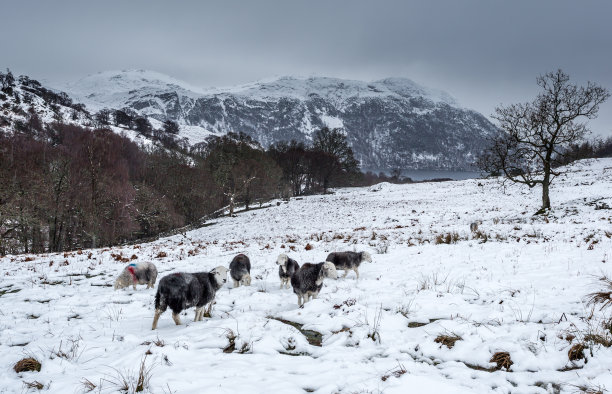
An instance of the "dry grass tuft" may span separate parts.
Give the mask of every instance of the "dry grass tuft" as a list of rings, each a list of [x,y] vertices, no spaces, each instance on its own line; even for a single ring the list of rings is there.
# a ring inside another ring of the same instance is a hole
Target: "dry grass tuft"
[[[587,295],[587,305],[594,305],[601,304],[600,310],[601,310],[612,305],[612,280],[605,276],[598,279],[604,286],[606,289],[602,291],[592,293]]]
[[[607,392],[609,392],[603,386],[585,385],[569,385],[575,387],[576,390],[573,391],[573,393],[588,394],[603,394]]]
[[[156,256],[156,258],[162,258],[167,257],[167,253],[163,251],[160,251]]]
[[[30,382],[26,382],[24,381],[23,383],[26,388],[29,389],[33,389],[42,390],[44,387],[45,386],[41,383],[37,381]]]
[[[437,235],[435,239],[434,240],[434,244],[438,245],[439,244],[452,244],[457,243],[457,242],[460,238],[459,234],[456,232],[450,233],[449,231],[449,233]]]
[[[568,353],[568,357],[570,361],[576,361],[581,359],[585,359],[584,348],[585,350],[585,345],[582,343],[576,343],[578,344],[574,344],[569,350]]]
[[[497,370],[501,370],[503,368],[510,372],[510,368],[513,363],[508,352],[496,352],[489,361],[489,362],[493,362],[497,364],[495,368],[493,369]]]
[[[148,367],[146,365],[146,354],[140,364],[138,375],[134,376],[131,371],[122,372],[116,369],[115,368],[116,376],[111,376],[107,378],[103,378],[102,380],[107,382],[114,386],[115,391],[130,393],[144,392],[149,390],[150,380],[152,376],[153,364]]]
[[[398,362],[398,366],[394,369],[389,371],[384,375],[381,378],[382,381],[386,381],[389,377],[393,376],[397,378],[398,378],[407,372],[405,368],[402,364]]]
[[[485,243],[488,241],[488,237],[486,233],[480,230],[477,230],[477,231],[473,233],[473,237],[474,239],[478,239],[482,240],[479,242],[484,243]]]
[[[589,333],[591,334],[586,334],[584,337],[584,341],[589,342],[590,342],[601,345],[605,347],[611,347],[612,345],[612,339],[610,339],[607,335],[603,335],[598,333]]]
[[[81,382],[81,386],[84,392],[88,393],[96,389],[97,385],[92,382],[88,379],[84,378],[82,378]]]
[[[314,247],[309,243],[305,246],[305,250],[307,250],[308,251],[313,249]]]
[[[437,336],[434,341],[435,343],[439,343],[448,347],[449,349],[454,347],[455,343],[460,340],[462,340],[463,339],[459,336],[455,334],[450,335],[442,334]]]
[[[29,371],[33,371],[40,372],[41,368],[41,363],[36,359],[32,357],[28,357],[18,361],[14,366],[13,368],[17,373]]]
[[[232,330],[227,328],[226,333],[226,338],[227,338],[229,342],[228,344],[223,350],[224,353],[231,353],[235,351],[236,347],[235,341],[237,337],[236,333]]]

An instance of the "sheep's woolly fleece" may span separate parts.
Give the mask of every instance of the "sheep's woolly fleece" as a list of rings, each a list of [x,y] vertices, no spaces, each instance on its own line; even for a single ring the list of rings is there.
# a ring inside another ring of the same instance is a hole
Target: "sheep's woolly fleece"
[[[108,249],[85,250],[77,253],[1,257],[0,315],[0,393],[27,391],[24,382],[39,381],[52,393],[86,392],[88,380],[97,392],[116,392],[120,373],[133,385],[142,359],[151,372],[144,391],[155,393],[272,393],[434,392],[569,393],[582,388],[612,389],[612,349],[588,340],[588,332],[609,336],[600,325],[612,312],[587,306],[584,295],[600,289],[596,278],[612,274],[612,159],[580,161],[568,167],[566,174],[556,179],[551,191],[553,210],[546,216],[533,216],[540,202],[540,190],[486,180],[400,185],[381,184],[371,188],[339,189],[333,195],[308,197],[216,220],[214,225],[147,244]],[[154,261],[161,277],[175,271],[206,271],[229,262],[239,252],[250,256],[253,285],[234,289],[228,284],[218,290],[212,316],[194,324],[193,308],[183,313],[183,326],[175,326],[169,314],[162,315],[157,331],[151,331],[155,289],[113,291],[112,284],[125,265],[110,255],[137,256],[137,261]],[[279,289],[277,256],[284,252],[301,263],[323,261],[329,252],[342,250],[370,251],[374,262],[361,264],[359,281],[352,273],[343,279],[325,281],[319,298],[298,309],[291,289]],[[25,356],[36,357],[42,364],[41,372],[14,373],[12,366]],[[512,361],[511,369],[494,370],[489,361],[496,352],[508,352]],[[569,361],[568,350],[578,342],[586,343],[585,360]],[[303,324],[302,329],[322,333],[321,347],[302,332],[289,322]],[[451,349],[434,341],[439,334],[460,336]],[[437,236],[456,232],[451,244],[436,243]],[[472,235],[468,226],[479,219],[481,234]]]

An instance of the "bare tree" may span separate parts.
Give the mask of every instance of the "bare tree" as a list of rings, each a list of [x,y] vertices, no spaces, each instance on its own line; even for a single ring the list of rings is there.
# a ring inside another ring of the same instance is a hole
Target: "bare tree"
[[[578,86],[570,83],[570,77],[561,70],[537,77],[537,84],[543,89],[533,102],[517,104],[496,108],[496,112],[493,116],[498,122],[503,133],[494,137],[491,146],[483,152],[478,162],[480,168],[488,173],[502,175],[508,180],[532,187],[542,184],[542,205],[539,214],[550,208],[549,187],[554,178],[560,174],[561,170],[552,166],[554,160],[564,156],[570,145],[581,141],[588,131],[585,123],[579,121],[580,118],[592,119],[596,117],[600,106],[610,95],[607,89],[590,82],[585,86]]]

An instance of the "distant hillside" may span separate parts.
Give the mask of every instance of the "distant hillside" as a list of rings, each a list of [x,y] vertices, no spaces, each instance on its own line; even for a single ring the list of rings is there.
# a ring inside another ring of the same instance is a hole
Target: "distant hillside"
[[[173,119],[181,125],[181,135],[193,143],[202,142],[210,133],[244,132],[260,142],[265,147],[279,141],[295,140],[309,142],[314,131],[324,126],[343,128],[363,168],[446,169],[462,170],[471,168],[475,156],[482,148],[488,135],[496,132],[496,128],[481,114],[461,107],[446,93],[426,88],[404,78],[390,78],[372,82],[357,81],[323,77],[309,78],[286,77],[229,88],[199,89],[165,75],[149,71],[137,70],[95,74],[63,87],[75,100],[84,103],[93,110],[105,108],[128,108],[159,121]]]

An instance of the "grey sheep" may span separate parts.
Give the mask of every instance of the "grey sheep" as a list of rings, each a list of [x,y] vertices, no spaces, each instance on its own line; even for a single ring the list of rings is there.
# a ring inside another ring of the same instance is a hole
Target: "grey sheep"
[[[219,266],[209,272],[189,273],[174,273],[163,277],[160,281],[155,298],[155,313],[152,328],[155,331],[160,316],[169,306],[172,311],[172,317],[176,325],[180,325],[181,323],[179,315],[181,311],[194,306],[196,307],[194,321],[201,321],[204,314],[204,306],[213,301],[217,290],[221,288],[223,284],[227,282],[227,268]]]
[[[130,264],[126,267],[124,269],[114,283],[114,290],[121,289],[131,286],[132,285],[134,290],[136,290],[136,284],[146,284],[147,288],[154,288],[154,287],[158,273],[155,264],[148,262],[142,262],[137,264]]]
[[[251,278],[250,273],[251,266],[249,258],[243,254],[239,254],[234,257],[229,266],[230,270],[230,275],[234,282],[234,287],[238,287],[242,285],[250,286],[251,282]]]
[[[367,252],[352,252],[348,251],[346,252],[332,252],[327,256],[326,261],[332,262],[337,269],[344,270],[343,278],[346,277],[349,271],[352,270],[356,273],[356,278],[359,279],[359,273],[358,269],[362,261],[372,262],[371,255]]]
[[[290,282],[291,278],[295,272],[299,269],[299,264],[294,260],[290,258],[285,254],[279,254],[276,264],[279,265],[279,275],[281,283],[279,288],[282,289],[284,285],[288,288],[290,287]]]
[[[306,263],[301,266],[294,274],[291,278],[291,283],[294,292],[298,298],[298,307],[302,306],[311,299],[316,299],[322,287],[324,278],[337,278],[337,273],[334,265],[330,262],[325,262],[316,264]]]

